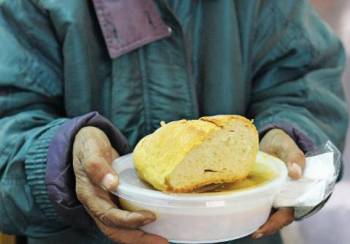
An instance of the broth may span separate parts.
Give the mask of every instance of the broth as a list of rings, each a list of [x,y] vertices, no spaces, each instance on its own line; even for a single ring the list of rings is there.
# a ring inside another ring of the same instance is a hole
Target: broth
[[[238,181],[232,183],[214,184],[202,187],[195,192],[200,193],[213,193],[228,192],[245,190],[251,188],[257,187],[266,183],[272,180],[277,176],[275,172],[266,165],[267,164],[256,163],[246,179]]]

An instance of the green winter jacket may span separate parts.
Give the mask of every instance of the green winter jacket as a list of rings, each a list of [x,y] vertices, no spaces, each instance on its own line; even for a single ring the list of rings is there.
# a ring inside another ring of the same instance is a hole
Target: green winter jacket
[[[159,23],[151,37],[129,24],[136,20],[121,11],[111,12],[102,5],[111,0],[86,1],[80,0],[0,0],[0,231],[30,236],[30,243],[110,243],[94,228],[87,230],[70,224],[56,207],[47,189],[46,168],[50,163],[47,159],[49,146],[59,129],[74,118],[96,111],[107,119],[126,137],[132,149],[139,139],[159,127],[159,122],[217,114],[241,114],[253,119],[261,134],[272,128],[283,128],[305,152],[312,150],[330,140],[342,150],[347,124],[347,113],[340,79],[344,64],[344,52],[340,42],[305,1],[255,0],[205,0],[187,1],[175,0],[153,1],[158,16],[147,16],[146,29],[153,25],[153,21]],[[280,243],[280,238],[275,236],[255,243]],[[131,28],[117,32],[123,22]],[[248,238],[231,243],[251,243]],[[130,41],[123,44],[123,38]],[[61,146],[71,147],[69,143]]]

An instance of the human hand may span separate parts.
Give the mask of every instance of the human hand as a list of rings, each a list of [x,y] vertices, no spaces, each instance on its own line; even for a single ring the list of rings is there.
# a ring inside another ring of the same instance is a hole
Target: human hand
[[[281,129],[272,129],[265,134],[260,143],[260,150],[275,156],[279,158],[285,162],[287,166],[289,176],[293,179],[298,179],[302,177],[303,170],[305,165],[305,155],[290,136]],[[270,217],[265,224],[260,227],[257,231],[253,233],[252,237],[256,239],[260,238],[264,236],[273,234],[280,230],[294,221],[294,208],[280,208],[270,215]]]
[[[108,138],[103,131],[95,127],[83,127],[78,133],[75,138],[73,146],[73,164],[76,181],[76,193],[79,200],[96,223],[99,229],[108,237],[112,240],[119,243],[138,244],[161,244],[168,243],[167,240],[159,236],[148,234],[136,228],[140,227],[154,221],[156,218],[153,213],[146,211],[141,211],[131,212],[119,209],[115,202],[115,197],[108,192],[112,191],[116,191],[118,184],[118,177],[111,166],[112,161],[119,156],[116,150],[112,147]]]

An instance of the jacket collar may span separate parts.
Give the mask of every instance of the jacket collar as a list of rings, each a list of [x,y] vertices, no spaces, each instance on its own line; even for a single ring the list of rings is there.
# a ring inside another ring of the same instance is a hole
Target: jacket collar
[[[97,16],[109,54],[111,58],[116,58],[140,47],[157,40],[170,36],[171,30],[162,20],[154,0],[93,0],[94,5]]]

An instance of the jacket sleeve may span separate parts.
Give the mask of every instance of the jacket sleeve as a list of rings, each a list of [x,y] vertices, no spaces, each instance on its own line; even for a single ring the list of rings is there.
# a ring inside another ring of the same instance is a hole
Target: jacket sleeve
[[[61,117],[63,109],[62,96],[62,80],[60,67],[59,46],[43,14],[29,1],[0,1],[0,8],[0,182],[0,230],[8,233],[36,235],[53,232],[62,229],[63,225],[57,219],[49,224],[45,217],[54,213],[46,193],[44,179],[47,148],[56,131],[67,119]]]
[[[111,138],[112,145],[123,153],[125,146],[125,140],[110,122],[97,113],[91,113],[77,118],[69,118],[65,115],[63,90],[64,86],[64,80],[62,68],[61,45],[56,38],[46,12],[29,0],[21,1],[4,0],[0,2],[0,231],[8,233],[37,237],[46,236],[52,233],[56,233],[71,226],[61,213],[65,206],[57,210],[57,203],[65,200],[76,203],[73,207],[79,207],[81,216],[85,214],[75,197],[74,178],[71,163],[71,145],[75,134],[82,126],[91,125],[101,127]]]
[[[344,51],[340,42],[331,31],[321,20],[307,2],[302,0],[294,1],[279,1],[265,1],[257,8],[259,12],[254,33],[252,37],[253,48],[251,56],[252,64],[252,93],[249,114],[254,120],[261,134],[272,128],[280,128],[284,130],[294,139],[305,153],[321,146],[329,140],[335,144],[339,149],[343,149],[348,120],[347,109],[341,82],[341,76],[344,65]]]

